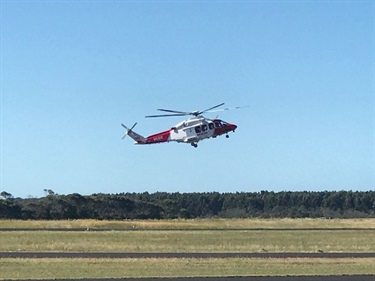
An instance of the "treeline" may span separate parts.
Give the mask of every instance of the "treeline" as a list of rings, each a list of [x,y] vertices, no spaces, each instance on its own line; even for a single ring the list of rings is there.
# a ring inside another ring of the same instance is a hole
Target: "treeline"
[[[112,220],[135,219],[166,219],[181,218],[185,219],[200,218],[251,218],[255,217],[266,218],[316,218],[320,217],[333,218],[354,218],[375,217],[375,191],[361,192],[346,191],[302,192],[274,192],[263,191],[259,192],[221,193],[214,192],[206,193],[166,193],[162,192],[150,193],[95,194],[87,196],[78,194],[62,195],[50,194],[41,198],[14,198],[7,192],[2,192],[2,199],[0,199],[0,219],[24,219],[47,220],[72,219],[105,219]]]

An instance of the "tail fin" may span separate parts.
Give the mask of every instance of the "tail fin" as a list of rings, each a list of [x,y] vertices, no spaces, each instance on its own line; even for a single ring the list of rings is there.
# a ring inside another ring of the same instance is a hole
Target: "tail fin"
[[[122,138],[123,139],[128,135],[134,140],[136,144],[142,144],[146,143],[146,138],[145,138],[142,136],[133,131],[133,129],[137,124],[136,122],[130,129],[128,128],[123,124],[120,124],[127,130]]]

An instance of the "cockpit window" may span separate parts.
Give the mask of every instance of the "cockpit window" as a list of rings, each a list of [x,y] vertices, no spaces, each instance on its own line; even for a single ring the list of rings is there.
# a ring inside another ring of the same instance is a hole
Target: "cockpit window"
[[[220,121],[215,121],[215,127],[217,128],[221,127],[221,125]]]

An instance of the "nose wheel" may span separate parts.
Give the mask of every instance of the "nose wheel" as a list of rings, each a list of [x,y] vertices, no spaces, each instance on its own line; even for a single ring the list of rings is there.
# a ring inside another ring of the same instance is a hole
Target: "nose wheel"
[[[191,143],[192,146],[196,148],[197,148],[198,144],[197,146],[197,143]]]

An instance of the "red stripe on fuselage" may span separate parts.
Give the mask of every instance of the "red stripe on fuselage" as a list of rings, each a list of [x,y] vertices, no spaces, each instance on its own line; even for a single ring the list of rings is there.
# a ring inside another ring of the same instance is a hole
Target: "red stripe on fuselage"
[[[221,125],[223,126],[215,128],[213,136],[217,136],[228,133],[228,132],[233,131],[237,128],[237,126],[233,124],[229,123],[227,123],[223,124]]]
[[[172,130],[168,130],[152,135],[148,136],[146,139],[146,144],[150,144],[155,143],[165,142],[170,140],[170,131]]]

